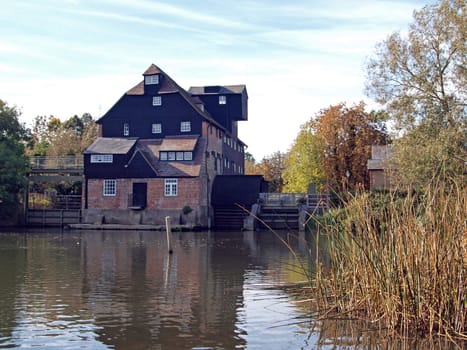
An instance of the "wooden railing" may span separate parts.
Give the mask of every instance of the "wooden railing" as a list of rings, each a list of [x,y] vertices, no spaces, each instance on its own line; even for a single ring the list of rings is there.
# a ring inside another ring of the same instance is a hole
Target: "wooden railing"
[[[66,170],[75,169],[80,170],[84,168],[83,156],[81,155],[76,156],[70,155],[72,156],[36,156],[30,157],[30,166],[32,170]]]

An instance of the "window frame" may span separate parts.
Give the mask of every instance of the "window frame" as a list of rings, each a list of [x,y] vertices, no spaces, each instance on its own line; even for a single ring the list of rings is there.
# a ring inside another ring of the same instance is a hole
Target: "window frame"
[[[192,161],[193,159],[193,152],[191,151],[186,151],[182,152],[184,153],[183,155],[184,161]]]
[[[178,179],[176,178],[166,178],[164,181],[164,196],[169,197],[174,197],[178,196]]]
[[[153,106],[162,106],[162,97],[160,96],[153,96],[152,103]]]
[[[219,105],[226,105],[227,103],[227,96],[225,95],[219,95],[218,101]]]
[[[96,164],[103,163],[113,163],[113,154],[91,154],[90,161],[90,163]]]
[[[159,154],[159,160],[162,161],[192,161],[193,159],[193,151],[160,151]]]
[[[181,121],[180,124],[180,132],[191,132],[191,121]]]
[[[117,193],[117,186],[116,179],[104,179],[103,184],[103,192],[102,192],[104,197],[115,197]]]
[[[145,85],[158,85],[159,83],[159,74],[150,74],[152,75],[147,75],[144,77]]]
[[[176,161],[183,161],[184,159],[184,155],[183,151],[176,151]]]
[[[130,128],[129,123],[124,123],[123,126],[123,136],[129,136],[130,130]]]
[[[153,123],[152,126],[152,134],[161,134],[162,132],[162,123]]]

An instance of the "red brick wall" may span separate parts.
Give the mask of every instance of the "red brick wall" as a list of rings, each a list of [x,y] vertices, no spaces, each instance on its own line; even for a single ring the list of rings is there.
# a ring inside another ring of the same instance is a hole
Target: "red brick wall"
[[[178,178],[178,196],[165,196],[165,180],[162,178],[155,179],[117,179],[116,196],[103,196],[103,179],[88,179],[88,208],[111,209],[124,209],[128,208],[129,199],[129,195],[132,191],[132,182],[147,182],[147,209],[180,209],[187,205],[195,209],[201,204],[200,195],[200,178]]]
[[[128,207],[128,186],[131,180],[127,179],[116,179],[116,196],[103,196],[103,179],[88,179],[88,208],[116,209],[118,208],[123,209]]]
[[[165,180],[163,179],[147,179],[148,187],[148,199],[147,204],[149,209],[173,209],[182,208],[187,205],[193,208],[197,208],[200,204],[200,182],[199,178],[178,178],[178,196],[165,196],[164,192]]]

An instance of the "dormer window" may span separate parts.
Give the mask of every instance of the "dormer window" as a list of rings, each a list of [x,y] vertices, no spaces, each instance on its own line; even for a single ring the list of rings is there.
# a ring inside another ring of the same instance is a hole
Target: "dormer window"
[[[227,100],[225,95],[220,95],[219,98],[219,103],[220,105],[224,105],[227,104]]]
[[[145,85],[154,85],[159,84],[159,75],[157,74],[153,75],[146,75],[145,78]]]

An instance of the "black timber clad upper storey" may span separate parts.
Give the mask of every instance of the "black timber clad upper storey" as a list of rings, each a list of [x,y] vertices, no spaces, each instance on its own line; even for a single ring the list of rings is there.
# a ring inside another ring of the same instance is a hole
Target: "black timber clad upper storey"
[[[99,137],[84,153],[84,173],[87,178],[128,178],[133,177],[137,178],[152,177],[156,176],[155,172],[151,166],[136,150],[137,139],[109,138],[105,138]],[[112,163],[91,163],[91,156],[94,154],[112,154]]]
[[[153,106],[152,101],[154,95],[125,95],[119,100],[99,122],[102,124],[102,137],[123,137],[123,131],[125,122],[129,125],[129,137],[137,137],[146,139],[155,138],[162,138],[168,135],[201,135],[202,118],[184,98],[179,93],[171,93],[167,94],[160,94],[162,106]],[[180,122],[190,121],[191,125],[191,132],[180,132]],[[162,133],[152,134],[152,124],[160,122],[162,129]]]
[[[223,127],[197,104],[188,93],[159,68],[152,64],[142,75],[146,76],[158,74],[159,83],[147,85],[144,80],[131,89],[101,118],[96,122],[102,125],[102,137],[124,137],[123,132],[124,124],[129,123],[129,137],[152,138],[159,138],[169,135],[201,135],[201,121],[206,120],[220,127]],[[180,125],[181,121],[191,121],[191,132],[180,132]],[[152,134],[151,125],[155,123],[162,123],[162,133]],[[161,106],[153,106],[153,100],[154,96],[160,96],[162,101]]]
[[[247,109],[247,103],[248,97],[245,85],[233,85],[231,86],[216,86],[194,87],[190,87],[189,92],[192,96],[200,98],[212,117],[230,132],[232,132],[232,123],[234,122],[248,119]],[[219,104],[219,96],[225,96],[226,100],[226,104]]]
[[[124,155],[113,155],[113,163],[91,163],[89,154],[84,154],[84,173],[87,178],[105,179],[128,178],[152,178],[158,175],[155,172],[139,152]],[[130,158],[131,162],[129,164]]]
[[[136,151],[132,156],[129,161],[125,166],[124,177],[127,178],[151,178],[157,175],[154,169],[149,165],[148,161],[140,151]]]

